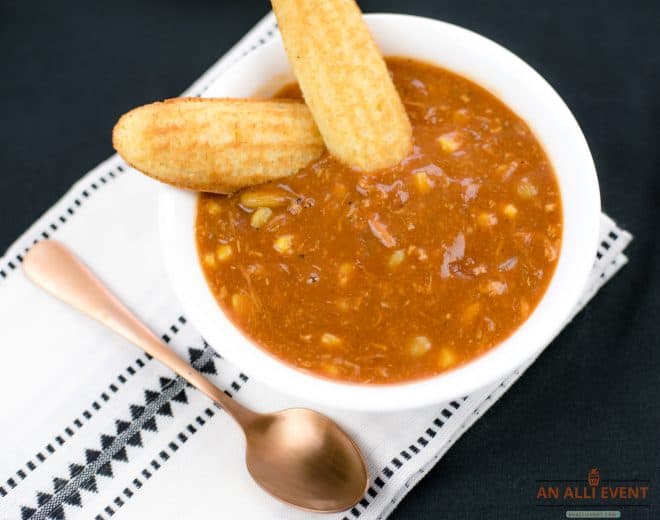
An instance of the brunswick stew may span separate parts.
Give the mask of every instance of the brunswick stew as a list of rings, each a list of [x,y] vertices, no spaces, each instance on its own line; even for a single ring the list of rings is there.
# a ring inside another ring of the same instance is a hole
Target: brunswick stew
[[[562,212],[558,186],[550,162],[527,125],[494,96],[471,81],[434,66],[409,59],[391,57],[386,61],[413,125],[414,148],[409,157],[395,167],[367,175],[344,166],[327,154],[284,181],[250,188],[231,196],[200,194],[197,213],[196,238],[203,271],[216,300],[236,325],[261,348],[296,368],[335,380],[376,384],[404,382],[436,375],[465,363],[491,349],[514,332],[532,312],[549,284],[560,252],[562,232]],[[280,91],[279,98],[301,95],[294,85]]]

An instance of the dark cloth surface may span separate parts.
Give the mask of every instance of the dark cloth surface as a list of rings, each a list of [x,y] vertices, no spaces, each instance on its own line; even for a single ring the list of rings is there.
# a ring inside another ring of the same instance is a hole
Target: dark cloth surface
[[[603,479],[651,479],[651,508],[625,508],[623,518],[660,518],[660,293],[659,230],[660,214],[660,4],[656,1],[509,0],[365,1],[360,3],[366,12],[404,12],[437,18],[467,27],[505,45],[539,71],[562,96],[583,128],[598,168],[604,210],[637,236],[628,250],[630,264],[606,286],[512,389],[462,438],[402,503],[392,518],[448,519],[477,518],[563,518],[564,510],[538,507],[535,498],[540,479],[584,479],[591,467],[599,467]],[[0,165],[0,249],[4,249],[85,172],[111,154],[110,131],[119,114],[137,105],[179,94],[268,10],[267,1],[220,2],[207,0],[115,2],[0,2]]]

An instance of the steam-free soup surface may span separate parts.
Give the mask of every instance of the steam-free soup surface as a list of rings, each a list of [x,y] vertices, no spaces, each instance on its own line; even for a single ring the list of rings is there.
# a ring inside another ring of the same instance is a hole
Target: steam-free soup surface
[[[387,63],[414,127],[414,148],[410,156],[395,168],[365,174],[343,166],[327,154],[283,182],[254,187],[228,197],[203,193],[199,198],[196,232],[200,260],[208,283],[221,308],[246,335],[270,354],[304,371],[334,379],[362,383],[393,383],[429,377],[462,365],[497,345],[519,327],[539,302],[553,274],[561,247],[562,221],[559,191],[550,162],[526,124],[491,94],[470,81],[442,69],[409,59],[389,58]],[[283,98],[301,95],[293,85],[279,93]]]

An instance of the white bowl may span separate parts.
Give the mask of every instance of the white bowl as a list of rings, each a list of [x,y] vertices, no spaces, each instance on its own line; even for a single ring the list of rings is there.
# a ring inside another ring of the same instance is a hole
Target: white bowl
[[[290,367],[249,341],[222,312],[207,285],[198,261],[194,235],[196,194],[164,186],[160,191],[159,214],[161,240],[168,274],[187,316],[211,345],[249,375],[278,390],[330,407],[377,412],[414,408],[459,398],[502,378],[539,353],[559,332],[579,299],[594,261],[598,242],[600,207],[598,182],[590,151],[574,117],[558,95],[540,75],[512,53],[495,43],[466,29],[432,19],[394,14],[372,14],[365,17],[369,27],[384,55],[408,56],[437,64],[472,80],[496,95],[530,126],[551,160],[558,178],[564,210],[563,244],[555,274],[542,300],[527,321],[509,338],[485,354],[469,363],[439,376],[410,383],[385,385],[362,385],[328,381]],[[246,97],[279,86],[292,77],[281,40],[276,38],[241,60],[219,78],[205,95],[214,97]]]

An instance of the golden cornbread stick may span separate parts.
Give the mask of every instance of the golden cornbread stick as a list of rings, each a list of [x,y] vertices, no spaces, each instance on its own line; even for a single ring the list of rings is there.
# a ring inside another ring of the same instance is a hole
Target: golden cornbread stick
[[[138,170],[162,182],[191,190],[219,193],[230,193],[240,188],[291,175],[323,153],[324,145],[308,108],[301,101],[283,100],[258,101],[254,100],[179,98],[138,107],[122,116],[113,130],[113,146],[126,162]]]
[[[382,57],[363,19],[360,9],[353,0],[271,0],[289,60],[307,104],[314,117],[328,150],[340,161],[354,168],[367,171],[393,166],[409,153],[412,146],[411,125]]]

